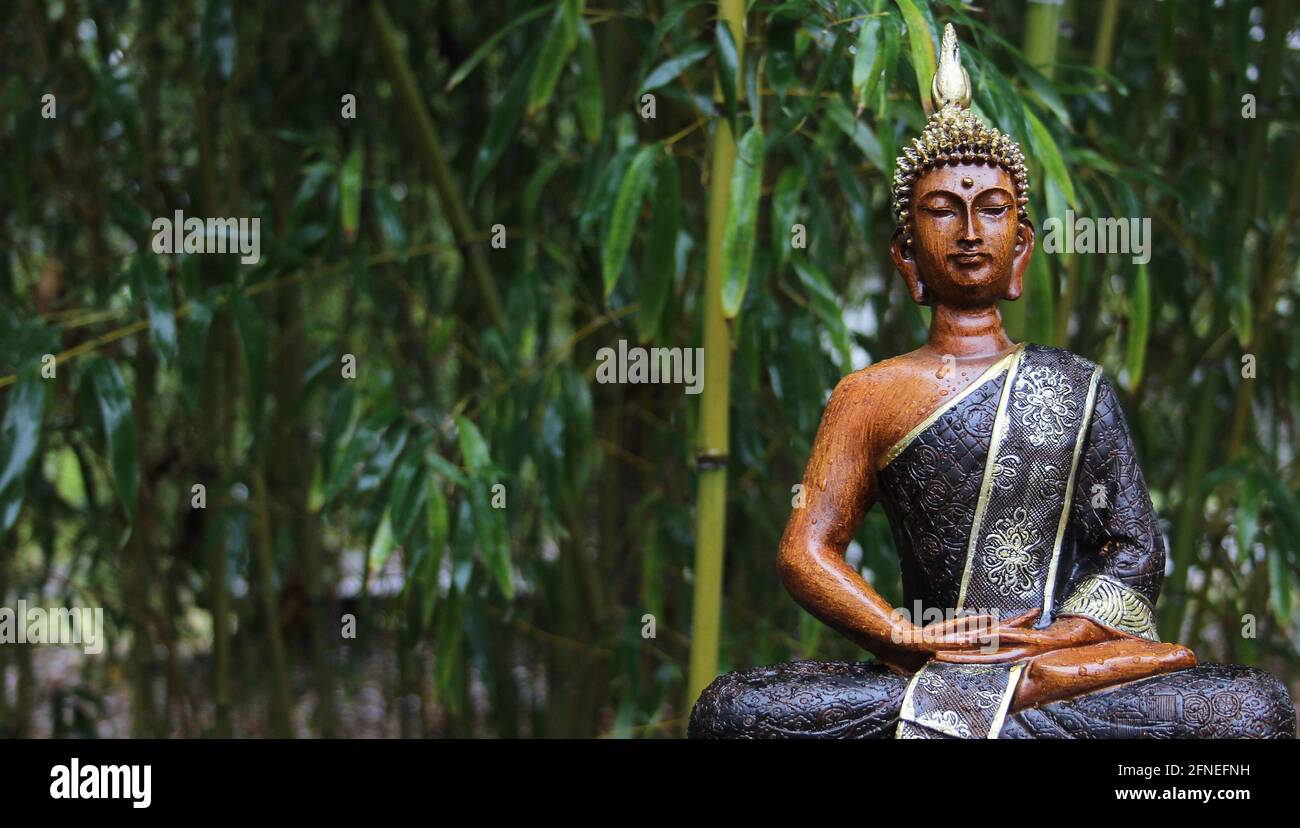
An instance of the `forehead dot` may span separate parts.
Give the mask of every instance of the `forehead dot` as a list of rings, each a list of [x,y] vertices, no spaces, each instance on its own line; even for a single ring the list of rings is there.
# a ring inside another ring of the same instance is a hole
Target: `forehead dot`
[[[962,186],[967,189],[971,188],[974,184],[973,178],[969,177],[963,177],[961,181]]]

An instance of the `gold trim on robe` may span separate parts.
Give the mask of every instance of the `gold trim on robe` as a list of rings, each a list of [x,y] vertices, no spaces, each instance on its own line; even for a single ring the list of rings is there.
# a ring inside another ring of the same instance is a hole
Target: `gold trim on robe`
[[[1143,596],[1115,579],[1105,576],[1093,575],[1080,582],[1062,604],[1059,611],[1059,615],[1074,615],[1086,617],[1106,627],[1153,642],[1159,641],[1155,623],[1153,606]]]
[[[956,609],[960,612],[964,607],[968,587],[984,514],[995,477],[994,473],[997,462],[999,445],[1006,430],[1006,410],[1018,369],[1024,354],[1023,343],[1014,353],[1002,389],[994,421],[986,463],[969,538],[967,552]]]
[[[987,368],[977,377],[951,398],[945,401],[885,452],[877,467],[882,469],[895,459],[922,433],[944,414],[974,392],[982,385],[1006,368],[1023,350],[1025,346],[1022,342],[1012,351],[999,359]]]
[[[971,607],[980,612],[998,611],[1014,616],[1037,608],[1045,621],[1050,615],[1060,557],[1070,516],[1076,478],[1101,376],[1100,368],[1080,358],[1054,350],[1035,347],[1022,352],[1009,368],[993,423],[978,496],[966,545],[966,554],[955,609],[959,612]]]
[[[1076,479],[1081,455],[1088,431],[1095,403],[1097,388],[1103,372],[1099,365],[1093,371],[1085,404],[1079,436],[1076,441],[1066,488],[1064,501],[1065,505],[1060,516],[1047,578],[1043,602],[1043,614],[1048,614],[1051,610],[1060,555],[1063,541],[1071,510]]]
[[[912,678],[905,693],[895,734],[896,739],[973,738],[994,739],[998,737],[1026,663],[971,665],[931,661],[922,667]]]

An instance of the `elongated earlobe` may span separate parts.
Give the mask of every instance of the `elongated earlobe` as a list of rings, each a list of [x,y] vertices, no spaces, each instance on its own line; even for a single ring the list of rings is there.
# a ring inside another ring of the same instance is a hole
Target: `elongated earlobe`
[[[1035,236],[1032,223],[1026,219],[1019,224],[1017,234],[1012,265],[1012,275],[1003,298],[1013,301],[1020,297],[1023,291],[1023,276],[1032,255],[1035,245]]]
[[[928,299],[927,292],[924,284],[920,277],[911,247],[907,240],[903,229],[899,228],[895,232],[891,241],[890,252],[896,267],[903,278],[914,301],[920,304],[926,304]]]

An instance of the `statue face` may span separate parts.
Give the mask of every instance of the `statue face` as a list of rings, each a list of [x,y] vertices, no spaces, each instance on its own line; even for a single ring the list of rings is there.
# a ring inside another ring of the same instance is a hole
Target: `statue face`
[[[1001,298],[1014,299],[1020,295],[1021,278],[1034,244],[1032,227],[1019,221],[1014,186],[1009,174],[1000,167],[976,163],[940,166],[926,172],[913,186],[912,215],[912,242],[909,246],[899,233],[892,248],[895,262],[917,301],[935,302],[956,306],[989,305]]]

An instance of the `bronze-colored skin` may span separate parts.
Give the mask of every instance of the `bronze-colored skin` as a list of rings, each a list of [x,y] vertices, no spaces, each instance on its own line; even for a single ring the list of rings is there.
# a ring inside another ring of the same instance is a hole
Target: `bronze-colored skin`
[[[861,520],[877,499],[876,468],[884,453],[941,404],[1015,347],[1002,327],[997,300],[1018,298],[1035,241],[1032,225],[1019,221],[1013,181],[1004,169],[975,162],[933,168],[914,184],[910,245],[901,229],[892,242],[891,254],[915,301],[930,304],[933,317],[925,346],[848,375],[836,387],[824,413],[804,477],[805,505],[792,513],[779,549],[778,566],[785,586],[804,608],[900,672],[912,672],[932,658],[950,662],[989,663],[1028,660],[1012,704],[1013,711],[1154,675],[1196,666],[1194,654],[1182,645],[1155,643],[1118,633],[1083,617],[1062,617],[1043,629],[1031,629],[1037,610],[1006,621],[978,615],[917,627],[903,618],[844,559],[844,553]],[[995,634],[998,647],[991,652],[987,642]]]

